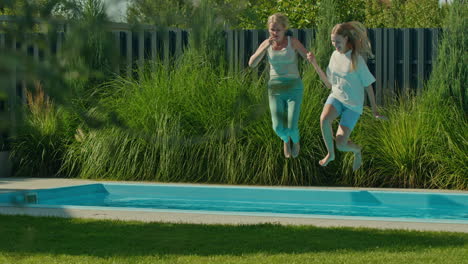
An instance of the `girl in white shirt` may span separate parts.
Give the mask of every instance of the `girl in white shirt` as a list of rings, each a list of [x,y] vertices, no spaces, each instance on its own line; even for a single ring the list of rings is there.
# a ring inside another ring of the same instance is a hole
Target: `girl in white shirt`
[[[320,69],[313,54],[307,51],[300,41],[285,34],[288,28],[288,21],[287,17],[280,13],[276,13],[268,18],[268,22],[269,38],[262,42],[256,51],[251,57],[249,61],[249,66],[256,67],[266,53],[270,64],[270,78],[268,85],[269,104],[270,108],[273,128],[275,132],[284,142],[283,147],[284,154],[286,158],[293,157],[297,157],[299,153],[299,143],[300,137],[298,123],[303,94],[303,83],[300,77],[297,62],[297,57],[296,53],[300,54],[304,59],[308,59],[314,66],[316,70]],[[322,70],[321,74],[325,75]]]
[[[358,22],[349,22],[335,25],[331,33],[331,41],[336,50],[332,54],[327,70],[327,76],[320,75],[322,80],[332,91],[327,100],[323,109],[320,119],[322,134],[328,153],[319,163],[321,166],[325,166],[335,158],[335,154],[332,130],[332,123],[337,117],[341,116],[340,123],[336,133],[335,140],[337,149],[341,151],[354,152],[353,170],[357,170],[361,166],[362,160],[361,147],[354,143],[350,139],[350,135],[354,127],[363,111],[364,95],[366,89],[373,113],[376,118],[385,118],[378,114],[372,84],[375,80],[374,76],[370,73],[365,60],[369,55],[372,56],[371,49],[365,26]],[[314,59],[309,56],[309,60]]]

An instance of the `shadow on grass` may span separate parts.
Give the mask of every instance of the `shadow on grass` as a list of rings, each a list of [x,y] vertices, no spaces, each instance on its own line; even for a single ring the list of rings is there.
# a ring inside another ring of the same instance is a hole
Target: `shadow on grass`
[[[117,256],[195,255],[203,256],[216,255],[237,255],[261,253],[293,253],[334,252],[341,250],[360,252],[372,251],[377,248],[390,251],[423,251],[430,248],[464,247],[468,242],[468,235],[462,233],[420,232],[342,228],[320,228],[309,226],[285,226],[269,224],[235,226],[129,222],[21,216],[8,216],[0,215],[0,252],[24,255],[35,254],[51,254],[88,255],[100,257]]]

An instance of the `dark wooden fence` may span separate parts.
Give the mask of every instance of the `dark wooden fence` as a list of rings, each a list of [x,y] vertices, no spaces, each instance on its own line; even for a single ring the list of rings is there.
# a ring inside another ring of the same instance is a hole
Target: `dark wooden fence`
[[[424,81],[429,77],[436,55],[438,40],[440,29],[369,29],[369,34],[375,58],[368,61],[369,68],[376,78],[375,88],[378,103],[383,104],[386,98],[411,91],[419,94],[422,90]],[[132,30],[130,25],[113,23],[108,27],[115,37],[115,47],[121,52],[117,55],[120,62],[115,67],[115,72],[131,76],[135,67],[143,68],[146,60],[153,60],[157,58],[164,60],[181,55],[188,42],[188,32],[180,29],[170,29],[166,31],[160,31],[154,27],[146,26],[137,31]],[[226,59],[231,70],[238,71],[247,67],[248,60],[258,46],[267,36],[267,30],[227,30],[224,35],[226,47]],[[67,32],[57,32],[56,42],[51,44],[50,51],[41,51],[36,43],[19,42],[15,39],[0,33],[0,49],[10,51],[22,51],[38,61],[44,60],[46,56],[58,56]],[[20,96],[24,102],[24,94],[21,88],[21,78],[14,69],[11,70],[9,95],[15,97]],[[306,47],[310,47],[315,37],[314,30],[308,29],[297,30],[293,28],[292,35],[299,39]]]

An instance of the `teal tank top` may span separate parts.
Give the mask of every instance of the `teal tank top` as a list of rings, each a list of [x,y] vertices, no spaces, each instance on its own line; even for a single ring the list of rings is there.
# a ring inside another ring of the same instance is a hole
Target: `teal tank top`
[[[288,36],[288,44],[285,49],[279,50],[273,50],[272,46],[270,45],[267,50],[268,58],[270,66],[270,79],[285,78],[300,78],[297,63],[297,57],[296,53],[291,44],[290,36]]]

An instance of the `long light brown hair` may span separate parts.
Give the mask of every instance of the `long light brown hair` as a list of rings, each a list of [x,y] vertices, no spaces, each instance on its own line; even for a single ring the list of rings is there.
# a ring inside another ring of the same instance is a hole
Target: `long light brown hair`
[[[352,50],[351,60],[352,58],[351,71],[355,70],[357,66],[357,59],[360,54],[365,60],[368,58],[373,56],[370,43],[367,34],[367,30],[363,24],[359,22],[355,21],[351,21],[335,25],[332,30],[331,34],[339,35],[348,39],[348,44]]]

